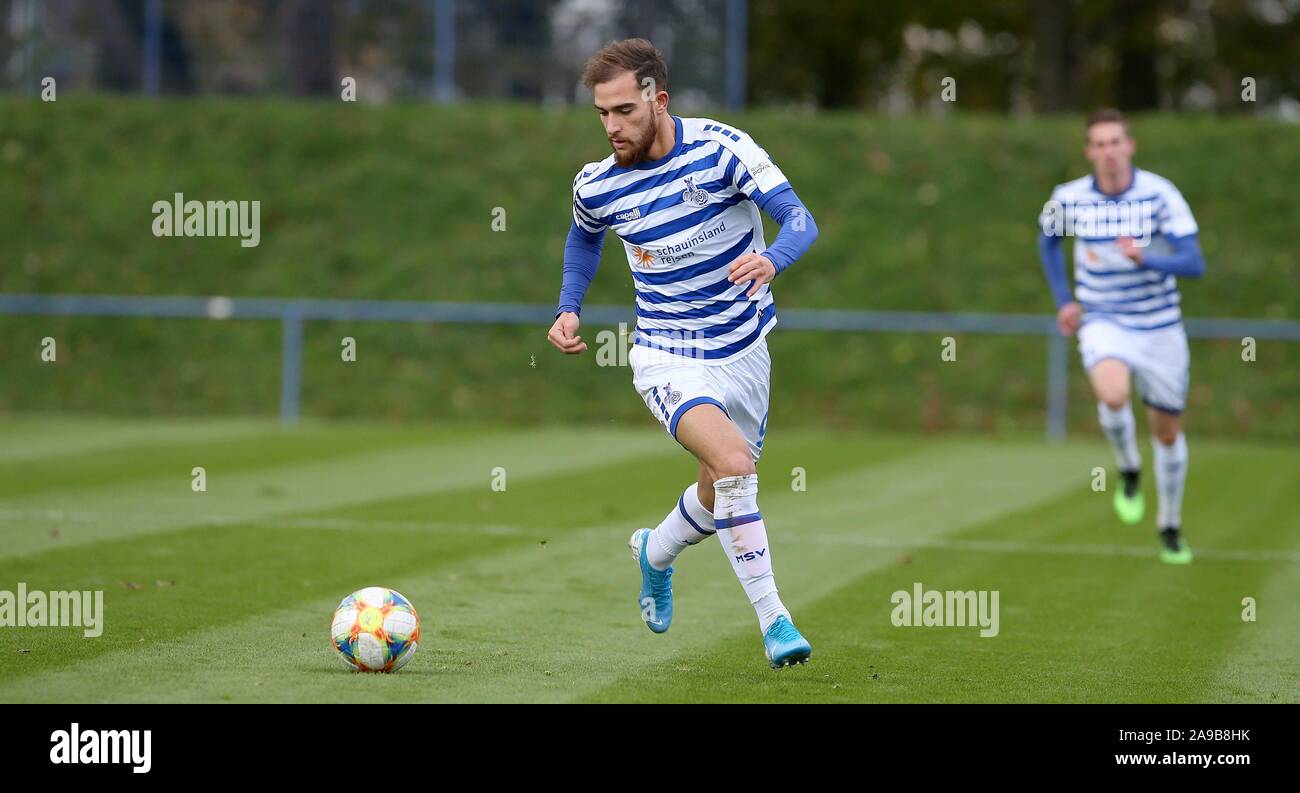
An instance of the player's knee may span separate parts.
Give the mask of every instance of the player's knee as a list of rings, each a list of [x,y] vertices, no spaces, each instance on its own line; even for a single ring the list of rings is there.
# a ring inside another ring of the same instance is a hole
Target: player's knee
[[[1163,423],[1153,428],[1154,435],[1160,444],[1166,446],[1170,446],[1174,444],[1180,431],[1180,427],[1175,423]]]
[[[1105,389],[1099,390],[1098,395],[1099,400],[1111,410],[1116,411],[1123,409],[1130,399],[1126,389],[1115,388],[1113,389]]]
[[[737,476],[746,476],[755,474],[756,470],[752,456],[747,449],[727,452],[719,458],[712,467],[714,481],[723,478]]]

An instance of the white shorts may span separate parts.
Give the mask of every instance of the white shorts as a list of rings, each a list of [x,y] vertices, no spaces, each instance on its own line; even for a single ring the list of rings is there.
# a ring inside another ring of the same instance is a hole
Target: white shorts
[[[1185,409],[1189,378],[1190,355],[1185,329],[1181,323],[1164,328],[1149,331],[1129,329],[1108,320],[1093,320],[1085,323],[1078,333],[1084,368],[1090,371],[1100,361],[1110,358],[1121,360],[1129,366],[1135,383],[1147,405],[1167,413],[1180,413]]]
[[[737,426],[747,441],[754,460],[758,461],[763,447],[768,411],[771,361],[765,337],[750,351],[730,363],[714,365],[635,344],[627,356],[633,371],[633,384],[651,412],[675,439],[678,422],[688,409],[703,404],[713,404],[722,409]]]

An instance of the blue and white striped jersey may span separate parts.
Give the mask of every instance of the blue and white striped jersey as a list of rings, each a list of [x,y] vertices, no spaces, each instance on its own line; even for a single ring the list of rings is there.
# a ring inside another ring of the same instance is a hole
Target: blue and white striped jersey
[[[637,325],[632,342],[717,365],[733,361],[758,344],[776,322],[775,305],[768,285],[764,284],[752,298],[745,294],[752,284],[730,284],[727,279],[729,264],[746,253],[766,251],[758,200],[788,185],[786,178],[764,150],[742,131],[710,119],[674,117],[676,136],[674,148],[664,157],[627,168],[619,167],[613,154],[599,163],[588,163],[576,176],[573,186],[574,223],[593,234],[611,227],[624,243],[636,291]]]
[[[1075,298],[1084,308],[1084,321],[1103,319],[1137,330],[1153,330],[1181,323],[1180,298],[1175,275],[1140,266],[1122,254],[1116,238],[1131,237],[1151,255],[1166,256],[1172,249],[1167,239],[1197,234],[1198,226],[1185,199],[1171,181],[1148,171],[1135,168],[1128,189],[1114,196],[1102,192],[1091,174],[1056,187],[1039,220],[1044,234],[1074,236]]]

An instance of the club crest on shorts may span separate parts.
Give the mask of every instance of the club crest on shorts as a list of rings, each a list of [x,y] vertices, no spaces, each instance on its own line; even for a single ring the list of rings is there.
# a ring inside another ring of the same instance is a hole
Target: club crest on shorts
[[[686,203],[701,207],[707,204],[709,199],[709,192],[697,187],[694,183],[693,177],[686,177],[685,181],[687,186],[682,195],[682,199]]]
[[[682,394],[679,390],[673,390],[670,383],[665,385],[665,400],[668,405],[675,405],[681,400]]]

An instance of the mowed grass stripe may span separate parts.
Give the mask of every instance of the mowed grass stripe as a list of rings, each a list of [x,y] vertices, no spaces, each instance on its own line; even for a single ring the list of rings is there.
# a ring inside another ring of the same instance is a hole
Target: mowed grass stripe
[[[594,511],[613,514],[626,522],[614,534],[623,533],[623,526],[645,523],[647,516],[667,511],[663,489],[653,478],[659,476],[669,481],[693,473],[689,458],[668,443],[658,447],[669,456],[641,456],[637,465],[623,464],[591,469],[573,469],[552,480],[513,482],[505,493],[493,493],[487,501],[516,523],[528,523],[538,526],[538,535],[525,540],[538,549],[554,549],[556,539],[563,530],[580,530],[572,517],[582,517],[582,511],[571,509],[596,504]],[[475,515],[486,489],[475,488],[452,493],[426,494],[421,497],[368,503],[351,510],[376,520],[401,520],[411,516],[467,517],[494,520],[497,515]],[[77,673],[70,673],[60,684],[22,684],[21,689],[0,689],[0,699],[22,694],[23,690],[32,690],[26,697],[54,697],[48,692],[69,692],[69,685],[90,697],[104,697],[94,693],[94,686],[83,685],[77,689]],[[284,627],[302,620],[305,612],[297,607],[278,610],[280,623],[258,606],[252,616],[239,616],[239,623],[249,625],[234,630],[264,630],[274,623]],[[458,585],[441,597],[417,598],[409,591],[418,606],[431,603],[442,608],[430,615],[429,628],[436,631],[443,611],[452,612],[472,605]],[[332,590],[309,609],[317,621],[325,618],[339,597],[356,586],[377,582],[361,578],[341,590]],[[317,662],[325,662],[325,671],[334,672],[333,660],[318,641],[308,641],[304,657]],[[283,577],[312,575],[312,561],[305,557],[302,563],[296,565],[294,559],[282,559]],[[203,659],[204,666],[221,666],[225,653],[219,640],[194,657]],[[114,669],[114,681],[117,667],[140,655],[141,646],[120,652],[126,660],[99,660],[94,667]],[[231,605],[230,615],[248,615],[247,603],[242,612],[237,607],[247,599],[240,596],[240,589],[222,583],[221,588],[235,598]],[[566,497],[580,482],[593,482],[593,498],[585,501]],[[382,535],[372,539],[371,533],[352,533],[351,541],[358,547],[381,544]],[[499,597],[508,584],[477,592],[476,598]],[[144,538],[136,538],[123,553],[123,558],[134,559]],[[153,671],[146,662],[140,669],[140,686],[146,690]],[[604,543],[585,541],[574,545],[584,554],[590,554],[591,549],[601,549]],[[403,543],[394,541],[390,551],[398,558],[406,558],[409,554]],[[441,560],[424,560],[430,571],[419,576],[420,581],[438,571]],[[383,583],[391,585],[404,569],[395,565]],[[619,569],[625,575],[633,570],[628,559],[619,554]],[[176,653],[187,653],[191,640],[173,641]],[[858,465],[857,455],[841,454],[845,465]],[[86,563],[70,562],[68,566],[71,570],[86,568]],[[893,449],[898,455],[905,447],[903,442],[893,442]],[[641,488],[635,485],[646,480],[646,472],[650,472],[650,486]],[[487,563],[481,566],[489,572],[499,568],[496,563]],[[452,571],[445,576],[454,586],[458,573]],[[158,694],[141,690],[138,697],[151,698]],[[280,606],[276,599],[266,599],[267,606]],[[286,646],[286,640],[282,637],[271,646]],[[548,516],[553,525],[547,526],[547,520],[537,520],[537,516]],[[86,679],[96,679],[96,672],[85,672]],[[469,519],[467,528],[480,525]],[[243,667],[240,676],[251,671]],[[264,634],[259,633],[259,641],[265,641]],[[69,695],[59,694],[63,698],[76,698]],[[212,698],[219,698],[217,692],[212,692]],[[118,654],[108,653],[107,659]]]
[[[1183,514],[1185,531],[1199,559],[1186,569],[1156,562],[1154,482],[1145,482],[1150,513],[1140,527],[1125,526],[1112,516],[1109,494],[1086,494],[1045,514],[1023,516],[1018,525],[1054,527],[1056,542],[1068,542],[1071,537],[1092,536],[1111,541],[1145,542],[1147,554],[1128,558],[1128,564],[1067,564],[1050,581],[1074,581],[1073,590],[1047,586],[1048,597],[1039,611],[1069,614],[1081,605],[1087,610],[1078,621],[1086,632],[1061,654],[1061,661],[1041,664],[1038,668],[1064,670],[1039,689],[1038,698],[1058,697],[1073,690],[1081,701],[1268,701],[1275,696],[1280,677],[1266,666],[1245,667],[1240,686],[1232,691],[1218,680],[1223,669],[1234,667],[1233,649],[1250,635],[1285,636],[1286,622],[1275,618],[1261,627],[1241,622],[1242,591],[1277,591],[1279,581],[1297,581],[1295,537],[1300,536],[1300,520],[1290,503],[1300,484],[1300,473],[1286,449],[1211,443],[1196,446]],[[1278,647],[1272,663],[1300,666],[1294,641],[1287,652]],[[1272,600],[1290,617],[1293,628],[1298,611],[1293,598]],[[1091,676],[1065,674],[1072,656],[1095,673]],[[1012,566],[1010,576],[1032,581],[1034,571]],[[1002,528],[986,525],[971,536],[990,536]],[[1034,650],[1027,648],[1012,656],[1033,659]]]
[[[971,553],[958,548],[929,547],[921,541],[919,547],[895,549],[892,560],[795,613],[816,647],[811,667],[783,672],[774,685],[742,664],[753,644],[747,637],[728,638],[704,657],[679,658],[672,674],[631,674],[592,697],[596,700],[669,701],[699,699],[750,701],[1295,701],[1297,660],[1294,562],[1270,560],[1228,561],[1174,568],[1157,562],[1154,541],[1145,557],[1028,556],[1020,554]],[[1201,455],[1198,462],[1207,481],[1251,480],[1250,504],[1275,504],[1270,512],[1251,507],[1251,529],[1230,538],[1249,545],[1284,545],[1296,535],[1296,516],[1286,508],[1285,493],[1294,492],[1296,469],[1240,449],[1220,448]],[[1089,532],[1135,532],[1133,527],[1118,528],[1107,499],[1102,512],[1091,490],[1078,489],[1044,504],[989,520],[952,536],[952,543],[985,541],[1022,531],[1027,540],[1066,547]],[[1000,590],[1000,635],[981,639],[976,628],[911,628],[892,625],[892,593],[911,590],[918,580],[929,590]],[[1204,495],[1194,506],[1198,523],[1231,526],[1238,499]],[[1241,622],[1239,590],[1264,592],[1275,613],[1260,626]],[[711,678],[718,668],[738,670],[720,682]],[[1255,460],[1258,474],[1243,466],[1243,456]]]
[[[349,537],[325,541],[332,547],[391,545],[399,559],[406,560],[413,553],[392,529],[403,528],[418,533],[438,533],[529,535],[527,542],[545,542],[568,530],[610,518],[632,527],[666,510],[664,493],[635,487],[644,470],[661,471],[671,477],[675,468],[683,479],[693,474],[693,464],[683,450],[667,442],[658,444],[659,456],[637,456],[635,466],[618,461],[541,480],[512,480],[505,492],[493,492],[483,483],[465,490],[367,502],[306,516],[288,516],[252,530],[269,540],[250,542],[248,526],[230,525],[231,516],[201,516],[205,523],[175,532],[92,546],[74,546],[11,561],[12,574],[0,562],[0,575],[14,577],[37,569],[44,575],[27,583],[34,588],[109,589],[110,609],[116,611],[115,598],[145,596],[119,593],[126,582],[143,583],[148,591],[156,580],[185,581],[185,586],[240,593],[250,588],[226,575],[214,581],[206,569],[239,564],[241,555],[256,554],[258,574],[276,580],[277,572],[287,580],[315,578],[314,571],[297,569],[314,558],[310,543],[297,550],[294,543],[308,532],[285,530],[287,526],[342,532]],[[603,494],[618,493],[618,498],[568,499],[557,510],[537,508],[556,493],[586,485]],[[821,456],[820,472],[857,465],[857,449],[844,448]],[[166,631],[149,634],[154,637],[176,635],[204,623],[197,619],[168,620]],[[912,444],[898,440],[871,445],[876,458],[904,453]],[[173,616],[191,613],[190,601],[181,596],[168,613]],[[203,618],[209,622],[249,613],[246,608]],[[99,641],[76,645],[81,650],[109,649],[110,643]],[[156,592],[155,598],[176,600],[185,590]],[[816,435],[795,444],[795,448],[820,445],[822,438]],[[354,588],[374,581],[361,576],[347,585]],[[204,567],[201,573],[185,573],[185,564]],[[282,532],[292,539],[282,544],[272,535]],[[283,605],[286,592],[267,602]],[[278,560],[268,567],[260,562],[267,558]],[[511,520],[506,527],[494,520]],[[33,636],[52,638],[44,631]],[[78,518],[101,517],[92,513]],[[406,568],[399,564],[392,573]],[[85,575],[91,569],[101,574]]]
[[[48,687],[23,680],[59,669],[85,669],[80,697],[100,688],[109,695],[119,682],[113,665],[92,670],[95,660],[120,655],[138,659],[144,670],[172,665],[172,655],[187,647],[193,634],[283,609],[298,610],[298,603],[341,597],[359,585],[429,565],[431,558],[452,566],[471,554],[486,553],[523,539],[496,535],[456,535],[371,530],[366,537],[377,547],[395,546],[404,549],[396,558],[359,549],[355,538],[339,532],[286,529],[273,525],[224,526],[207,532],[177,532],[98,545],[43,557],[39,572],[0,567],[11,591],[15,577],[26,582],[29,590],[104,589],[105,632],[100,638],[87,639],[75,628],[7,628],[0,633],[0,700],[66,699],[64,686]],[[318,640],[326,637],[329,612],[317,609],[309,619],[306,611],[298,632],[261,647],[237,641],[211,654],[234,653],[248,659],[251,654],[265,654],[270,661],[284,644],[311,633]]]
[[[113,449],[118,447],[180,442],[201,443],[212,440],[264,436],[276,426],[267,419],[108,419],[59,414],[46,415],[29,415],[0,417],[0,464],[39,460],[51,457],[68,457]]]
[[[1113,623],[1073,629],[1089,638],[1080,655],[1055,623],[1098,585],[1079,559],[965,553],[943,547],[907,552],[912,562],[899,566],[900,550],[877,543],[862,550],[875,554],[874,569],[827,589],[794,581],[786,574],[786,543],[772,514],[791,502],[807,524],[803,500],[813,495],[832,503],[821,516],[849,527],[864,502],[882,506],[871,520],[883,524],[910,499],[934,491],[923,482],[894,489],[854,486],[885,468],[930,470],[939,458],[954,466],[939,473],[959,483],[975,470],[975,492],[943,493],[971,503],[989,498],[1011,510],[972,527],[958,521],[951,534],[930,537],[935,543],[1007,540],[1065,546],[1084,537],[1126,546],[1153,536],[1151,527],[1117,527],[1107,496],[1085,488],[1095,449],[1011,444],[1002,454],[984,455],[990,443],[837,440],[781,435],[759,468],[783,592],[818,647],[815,676],[766,671],[751,612],[716,544],[689,552],[679,567],[679,622],[668,636],[654,638],[635,621],[635,574],[622,545],[634,525],[654,522],[693,472],[680,449],[610,471],[599,467],[548,480],[530,480],[485,500],[484,487],[386,500],[321,514],[410,521],[433,514],[448,525],[522,527],[526,536],[467,558],[450,553],[448,567],[416,568],[398,586],[426,611],[431,641],[403,675],[382,679],[339,674],[322,643],[291,637],[305,619],[324,619],[341,593],[271,610],[170,643],[164,656],[182,665],[171,673],[153,670],[136,648],[120,650],[123,663],[137,672],[122,686],[103,658],[22,678],[33,686],[0,686],[0,699],[79,699],[46,690],[83,691],[82,699],[265,699],[338,700],[619,699],[1008,699],[1150,699],[1151,678],[1141,659],[1160,656],[1166,637],[1140,638],[1149,627],[1125,611],[1127,600],[1151,600],[1151,565],[1176,573],[1208,573],[1190,590],[1218,605],[1215,587],[1247,581],[1226,559],[1214,562],[1219,572],[1162,567],[1152,559],[1090,559],[1108,573],[1136,564],[1094,611]],[[1012,577],[1009,598],[1023,580],[1044,608],[1016,616],[1038,644],[1005,653],[1010,607],[1004,602],[1004,635],[994,640],[965,637],[962,630],[864,629],[859,621],[869,597],[883,602],[886,626],[892,582],[875,580],[899,567],[911,573],[934,561],[939,575]],[[1211,490],[1189,492],[1189,508],[1207,534],[1202,547],[1275,549],[1294,542],[1296,527],[1286,507],[1285,487],[1294,488],[1294,464],[1254,447],[1203,449],[1197,463],[1220,487],[1218,511],[1191,503],[1194,492],[1213,500]],[[1172,699],[1263,699],[1296,666],[1284,634],[1239,632],[1228,641],[1217,635],[1203,656],[1170,655],[1170,673],[1185,675],[1186,685],[1165,685],[1160,695]],[[1009,481],[1034,492],[1043,459],[1049,459],[1065,495],[1040,508],[1017,509],[1019,493],[1002,502]],[[1263,571],[1261,604],[1274,603],[1265,631],[1296,624],[1277,619],[1277,595],[1295,591],[1292,565],[1253,561]],[[283,652],[281,668],[267,669],[220,648],[223,641]],[[1249,650],[1257,663],[1216,687],[1213,658]],[[1195,644],[1204,624],[1161,615],[1173,641]],[[846,544],[920,535],[874,529],[831,537]],[[797,463],[808,468],[808,493],[782,491],[784,473]],[[1070,670],[1072,653],[1084,659],[1079,677],[1063,683],[1054,675]],[[860,459],[877,459],[878,466],[846,474]],[[877,658],[888,654],[897,661],[884,674]],[[1246,503],[1251,506],[1246,525],[1233,519]],[[75,670],[83,668],[94,685],[77,683]],[[282,564],[285,581],[304,571]],[[1122,654],[1128,645],[1141,650],[1136,661]],[[1040,595],[1061,581],[1056,600]],[[400,549],[406,544],[400,532],[387,542]],[[875,688],[852,686],[875,674]],[[263,550],[255,539],[246,540],[249,554]],[[901,518],[896,527],[914,530],[916,522]],[[797,603],[788,591],[799,583]]]
[[[471,521],[451,522],[463,504],[477,510],[487,485],[351,506],[370,520],[357,528],[315,528],[315,520],[330,526],[328,519],[297,516],[254,524],[206,526],[67,547],[32,556],[0,561],[0,578],[11,591],[20,579],[32,590],[105,590],[110,627],[100,639],[81,641],[73,629],[5,630],[0,637],[22,643],[29,651],[0,668],[0,677],[41,671],[86,661],[116,650],[152,654],[154,643],[180,640],[194,632],[248,619],[302,600],[337,599],[357,588],[387,581],[417,569],[428,570],[461,564],[466,557],[539,542],[579,527],[564,519],[551,526],[536,521],[533,528],[514,526],[507,534],[491,524]],[[634,471],[631,466],[601,464],[597,467],[558,472],[549,477],[515,480],[505,492],[491,493],[490,502],[514,509],[517,518],[564,483],[598,478],[607,469]],[[403,524],[401,517],[440,516],[437,530]],[[328,617],[328,608],[313,626]],[[349,518],[336,517],[345,527]]]
[[[40,553],[54,548],[173,530],[195,522],[184,518],[188,513],[236,516],[252,521],[419,493],[452,490],[480,485],[487,492],[496,467],[505,468],[507,481],[547,475],[566,468],[598,464],[613,465],[654,451],[658,438],[633,432],[602,430],[577,435],[559,430],[547,429],[509,433],[493,432],[454,443],[401,446],[322,460],[303,461],[250,471],[214,467],[207,469],[207,492],[192,492],[189,466],[181,466],[174,476],[151,478],[105,486],[10,498],[0,501],[0,510],[60,509],[136,517],[93,524],[42,519],[0,526],[4,538],[0,558]],[[281,440],[292,444],[292,435]]]
[[[1253,666],[1238,666],[1231,686],[1215,681],[1224,666],[1220,652],[1246,627],[1240,624],[1230,598],[1211,594],[1229,594],[1241,579],[1256,573],[1280,575],[1275,566],[1250,565],[1245,574],[1219,566],[1203,570],[1164,567],[1154,560],[1109,559],[1100,571],[1086,560],[1063,557],[1040,560],[932,549],[914,554],[905,565],[895,559],[797,612],[801,626],[817,648],[811,666],[781,672],[773,682],[751,664],[755,647],[750,636],[730,637],[705,654],[681,654],[664,670],[628,675],[590,698],[595,701],[886,702],[985,701],[989,702],[1276,701],[1294,701],[1296,688],[1281,673],[1287,663],[1294,682],[1294,644],[1284,656],[1280,625],[1266,634],[1276,640],[1258,653]],[[976,628],[896,628],[890,621],[893,591],[910,590],[916,580],[933,589],[1000,589],[999,636],[981,639]],[[1219,622],[1217,630],[1207,628],[1209,619]]]
[[[1030,505],[1053,500],[1073,486],[1070,474],[1087,457],[1087,447],[1076,443],[1056,446],[1018,442],[995,444],[958,440],[919,442],[927,451],[899,464],[864,471],[862,476],[841,478],[762,506],[773,548],[773,560],[783,598],[814,645],[814,658],[822,652],[816,623],[808,620],[804,609],[875,570],[895,565],[901,554],[898,549],[854,543],[859,538],[908,536],[920,541],[941,541],[983,521],[998,521]],[[710,650],[679,653],[667,663],[686,677],[703,670],[728,669],[727,678],[714,681],[709,689],[657,687],[653,680],[675,676],[641,667],[587,696],[593,701],[660,700],[760,701],[786,698],[793,677],[810,670],[786,670],[792,674],[773,674],[766,665],[752,612],[740,597],[740,618],[745,631],[720,631],[718,640]],[[724,558],[711,577],[727,578],[733,590],[739,589]],[[793,702],[813,696],[807,688],[798,686]],[[870,617],[861,608],[853,609],[853,620],[864,621]],[[863,624],[847,629],[862,632]]]
[[[1300,703],[1300,648],[1295,637],[1300,636],[1300,608],[1296,594],[1300,589],[1300,572],[1291,567],[1282,569],[1252,592],[1233,592],[1241,595],[1235,605],[1239,624],[1234,642],[1220,655],[1214,689],[1217,701],[1233,701],[1244,700],[1272,703]],[[1247,596],[1255,601],[1254,621],[1248,622],[1241,618],[1246,607],[1243,601]]]
[[[189,481],[191,469],[198,464],[211,471],[237,471],[248,473],[301,462],[318,461],[373,451],[423,445],[449,445],[464,438],[440,436],[432,433],[381,431],[321,427],[287,429],[267,424],[258,431],[198,438],[191,437],[123,443],[107,448],[88,449],[0,464],[0,499],[20,497],[30,501],[42,496],[54,502],[70,490],[80,492],[92,488],[110,488],[137,480]]]
[[[1268,568],[1273,575],[1263,580],[1244,578],[1233,582],[1215,602],[1215,613],[1232,624],[1231,642],[1219,647],[1211,690],[1214,701],[1300,702],[1300,598],[1300,568],[1293,564]],[[1189,491],[1185,522],[1204,534],[1200,547],[1233,542],[1249,548],[1271,544],[1300,551],[1300,513],[1295,508],[1296,493],[1300,491],[1300,469],[1293,449],[1263,446],[1224,449],[1220,456],[1223,463],[1199,476],[1193,456],[1190,475],[1198,487]],[[1255,622],[1243,621],[1244,597],[1255,601]]]
[[[472,525],[505,525],[519,527],[588,527],[624,524],[630,533],[634,528],[657,525],[674,506],[685,487],[696,480],[697,468],[693,458],[666,435],[649,434],[654,452],[637,454],[626,462],[599,464],[546,481],[530,481],[498,493],[485,486],[438,499],[437,520]],[[759,466],[763,492],[790,492],[790,471],[797,461],[811,468],[815,477],[830,478],[862,468],[864,458],[874,465],[904,458],[919,451],[911,439],[892,438],[834,442],[822,433],[798,433],[787,436],[770,448]],[[428,500],[423,495],[348,506],[315,514],[347,520],[420,520],[430,516]]]
[[[429,642],[407,671],[381,682],[334,673],[335,661],[314,641],[286,645],[287,669],[251,669],[247,662],[220,656],[199,668],[154,671],[145,660],[129,653],[116,653],[53,676],[40,675],[27,682],[43,690],[91,689],[76,681],[94,676],[95,670],[113,668],[117,684],[111,698],[149,698],[160,673],[168,690],[182,690],[201,699],[259,698],[247,683],[253,678],[286,699],[357,700],[570,700],[601,691],[628,669],[654,670],[703,654],[728,637],[745,637],[748,650],[742,664],[766,673],[753,614],[715,540],[688,553],[679,566],[679,622],[667,636],[651,636],[639,622],[635,601],[637,578],[624,544],[632,526],[622,523],[569,534],[543,545],[537,542],[398,580],[394,585],[428,610]],[[936,534],[960,529],[973,514],[959,499],[995,495],[994,513],[1043,498],[1060,484],[1062,467],[1074,465],[1071,455],[1049,450],[1028,482],[984,482],[960,473],[981,470],[958,453],[965,444],[910,444],[916,453],[813,481],[807,494],[768,490],[763,509],[798,513],[815,500],[851,502],[820,512],[841,517],[879,503],[878,524],[903,523]],[[887,564],[893,554],[832,549],[793,541],[801,532],[818,530],[814,520],[773,528],[777,569],[792,605],[814,600],[873,565]],[[295,607],[198,634],[168,651],[200,658],[223,655],[221,648],[236,640],[254,647],[273,645],[304,618]],[[918,505],[907,495],[942,491],[954,493],[955,502],[930,498],[920,505],[921,517],[904,520]],[[648,489],[656,485],[654,468],[627,473]],[[620,499],[621,481],[614,475],[609,492],[592,493],[593,499]],[[991,461],[1005,464],[1019,449],[989,452]],[[559,512],[571,491],[560,491],[551,498]],[[657,492],[677,483],[661,474]],[[313,610],[329,610],[333,602],[322,599]]]

